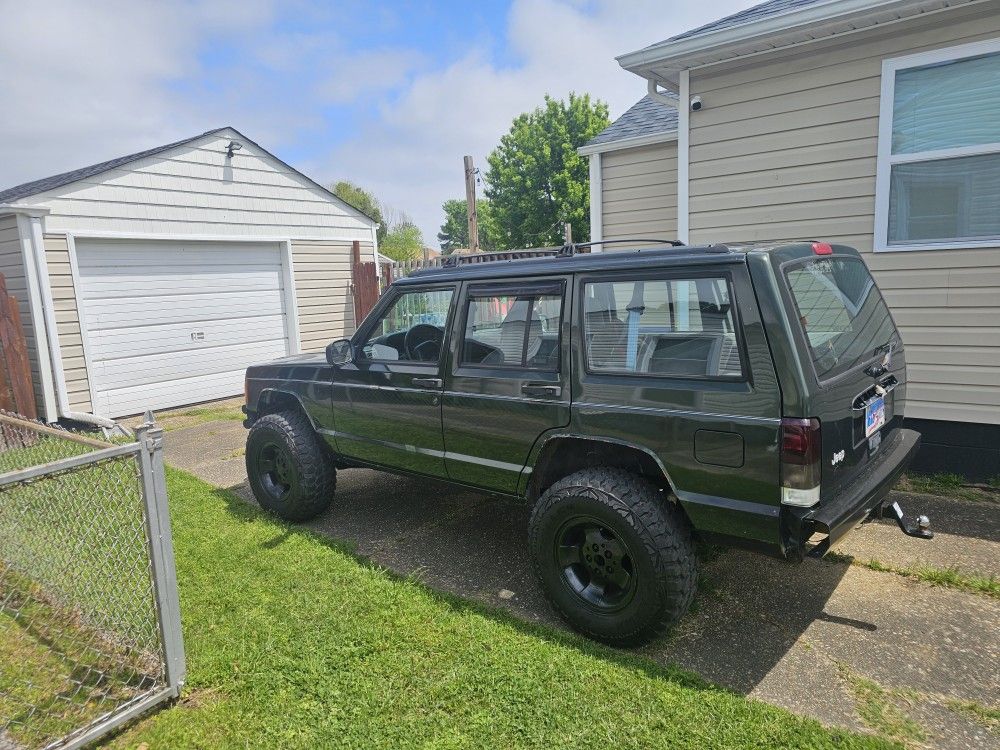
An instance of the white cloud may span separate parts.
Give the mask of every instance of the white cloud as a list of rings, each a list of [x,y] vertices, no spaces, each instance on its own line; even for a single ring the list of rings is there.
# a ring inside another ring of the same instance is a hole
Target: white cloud
[[[307,0],[105,0],[83,4],[75,0],[47,0],[43,13],[32,3],[0,0],[5,16],[0,28],[0,145],[0,188],[136,151],[224,125],[233,125],[322,183],[345,177],[373,189],[384,201],[412,215],[432,245],[441,220],[440,205],[445,199],[464,195],[462,156],[471,153],[480,167],[515,115],[539,105],[545,93],[564,98],[570,91],[587,92],[609,103],[614,117],[644,94],[644,82],[619,68],[614,57],[751,4],[751,0],[727,0],[697,4],[682,0],[515,0],[494,39],[476,37],[465,51],[452,46],[452,59],[431,65],[432,49],[419,52],[386,41],[351,51],[349,43],[357,28],[405,29],[405,20],[394,6],[345,1],[332,4]],[[346,129],[358,135],[335,144],[333,140]],[[348,116],[349,128],[332,118]]]
[[[378,117],[367,123],[359,136],[334,148],[326,159],[316,158],[312,167],[320,176],[350,178],[376,191],[385,201],[408,211],[422,230],[427,244],[434,245],[442,217],[440,206],[445,199],[464,196],[462,155],[471,154],[484,173],[485,159],[516,115],[540,105],[545,93],[565,99],[569,92],[588,93],[609,103],[613,119],[646,93],[644,81],[622,70],[613,58],[753,4],[745,0],[698,4],[677,0],[644,0],[583,3],[570,0],[516,0],[508,14],[507,41],[517,63],[499,67],[485,53],[469,52],[446,67],[420,73],[402,90],[383,96]]]
[[[205,5],[190,3],[144,3],[121,0],[96,3],[48,0],[43,12],[33,2],[3,2],[4,23],[0,25],[0,96],[5,114],[0,120],[0,143],[4,144],[0,166],[0,188],[185,137],[224,123],[207,122],[186,105],[185,96],[171,85],[198,73],[198,43],[211,33],[234,33],[266,22],[270,15],[269,2],[228,0]]]

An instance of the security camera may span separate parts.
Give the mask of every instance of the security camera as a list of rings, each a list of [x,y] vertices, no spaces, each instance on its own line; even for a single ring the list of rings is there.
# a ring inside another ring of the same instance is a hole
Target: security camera
[[[695,96],[690,99],[690,107],[691,111],[698,111],[702,109],[703,105],[702,100],[700,96]]]

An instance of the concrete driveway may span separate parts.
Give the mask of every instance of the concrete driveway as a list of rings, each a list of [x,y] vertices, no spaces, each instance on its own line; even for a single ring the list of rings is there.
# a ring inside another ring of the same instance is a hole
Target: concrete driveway
[[[987,595],[931,585],[889,572],[878,572],[840,557],[796,565],[730,549],[702,562],[702,590],[691,613],[665,638],[641,650],[652,660],[680,665],[733,690],[839,726],[882,733],[911,747],[1000,748],[1000,730],[995,713],[1000,695],[1000,601]],[[524,619],[563,627],[548,608],[530,571],[525,547],[528,507],[432,482],[354,468],[339,473],[335,506],[307,527],[352,545],[356,552],[400,574],[417,577],[430,586],[508,610]],[[938,534],[932,542],[911,540],[883,521],[859,528],[838,549],[839,553],[901,569],[920,565],[952,567],[1000,577],[1000,504],[955,500],[924,495],[899,498],[908,512],[927,512]],[[182,425],[166,433],[167,462],[255,502],[245,483],[243,449],[246,432],[237,420]]]

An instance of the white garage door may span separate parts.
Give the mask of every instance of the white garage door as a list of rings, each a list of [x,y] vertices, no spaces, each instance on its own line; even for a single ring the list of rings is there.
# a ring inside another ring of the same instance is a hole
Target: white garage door
[[[95,412],[107,416],[121,416],[241,394],[246,366],[288,353],[283,300],[283,274],[279,245],[169,242],[77,241],[80,317],[87,334]]]

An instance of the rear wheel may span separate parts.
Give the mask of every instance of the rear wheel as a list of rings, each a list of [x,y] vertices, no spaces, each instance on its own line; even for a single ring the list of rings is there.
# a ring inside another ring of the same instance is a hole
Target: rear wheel
[[[636,645],[657,636],[686,612],[695,593],[696,563],[690,528],[680,508],[663,498],[659,490],[643,478],[621,469],[598,468],[579,471],[550,487],[539,500],[530,520],[529,541],[535,569],[550,603],[569,624],[593,638],[615,645]]]
[[[288,521],[302,521],[310,519],[325,511],[333,501],[336,482],[336,471],[329,454],[307,418],[297,410],[264,415],[253,424],[247,439],[246,464],[250,487],[262,507]]]

